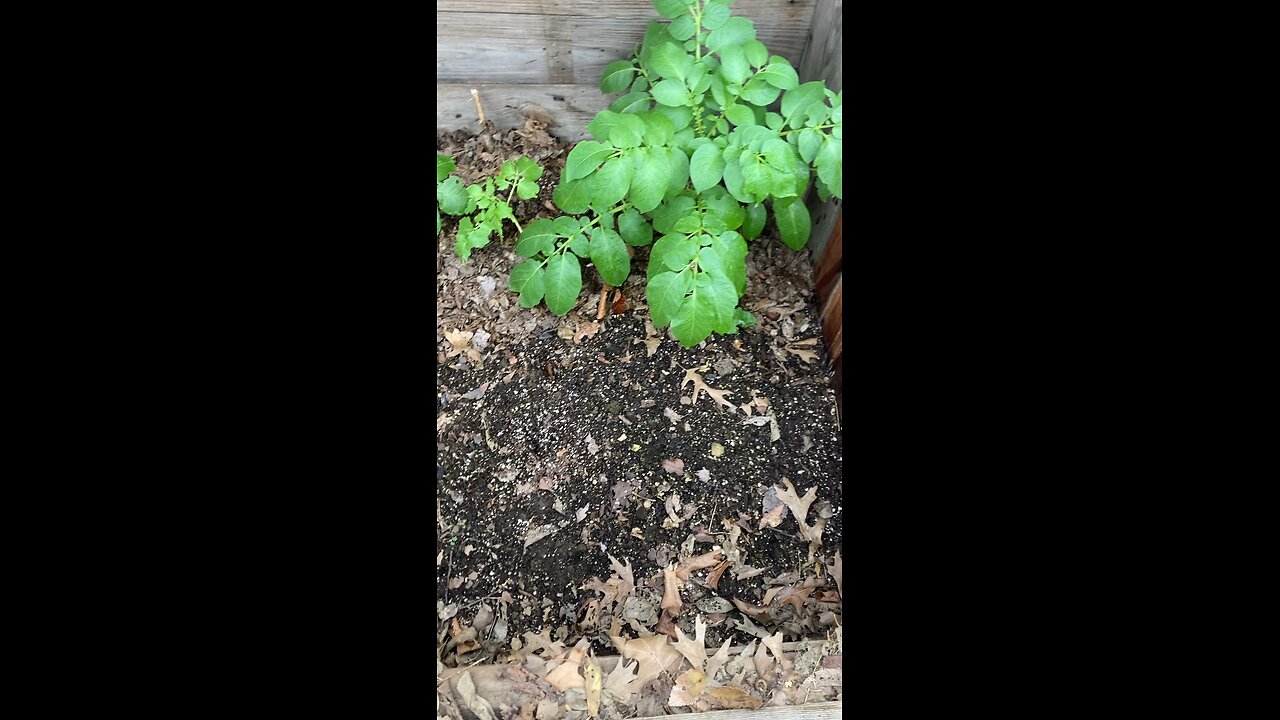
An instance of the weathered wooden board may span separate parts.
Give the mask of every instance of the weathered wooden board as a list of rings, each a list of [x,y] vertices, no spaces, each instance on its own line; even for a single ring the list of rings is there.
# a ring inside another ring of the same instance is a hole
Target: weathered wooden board
[[[807,37],[803,56],[797,68],[801,81],[821,80],[832,90],[838,92],[842,91],[842,0],[819,0],[813,14],[811,27]],[[809,248],[817,266],[835,224],[835,211],[839,204],[836,199],[821,204],[815,199],[809,202],[814,228]]]
[[[600,110],[606,109],[615,97],[601,95],[596,86],[568,84],[440,84],[436,86],[437,131],[445,131],[466,128],[474,132],[478,129],[475,106],[470,91],[473,87],[479,91],[487,119],[500,128],[523,127],[527,116],[527,108],[533,104],[557,123],[547,129],[554,135],[572,141],[587,138],[585,127]]]
[[[624,0],[617,2],[585,3],[562,0],[515,0],[511,2],[449,0],[437,3],[437,81],[441,83],[578,83],[597,85],[605,64],[626,57],[640,40],[649,21],[660,18],[648,0]],[[754,21],[759,39],[774,53],[799,64],[816,5],[826,0],[741,0],[733,6],[734,13]]]
[[[559,49],[552,39],[554,34],[564,35],[564,27],[554,18],[540,14],[470,13],[437,12],[437,82],[465,82],[551,83],[553,53],[560,49],[567,53],[567,47]]]
[[[811,196],[809,206],[814,225],[809,248],[813,261],[825,342],[835,371],[834,387],[842,406],[842,201],[834,199],[820,203],[815,196]],[[822,80],[832,91],[842,91],[842,29],[843,23],[842,0],[818,0],[798,70],[801,81]]]

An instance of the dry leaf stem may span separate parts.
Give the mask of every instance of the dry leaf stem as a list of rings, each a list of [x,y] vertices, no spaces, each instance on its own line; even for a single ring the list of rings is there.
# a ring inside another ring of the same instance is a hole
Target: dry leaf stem
[[[608,294],[612,287],[608,283],[604,283],[601,294],[600,301],[596,318],[597,320],[605,318],[607,300]]]

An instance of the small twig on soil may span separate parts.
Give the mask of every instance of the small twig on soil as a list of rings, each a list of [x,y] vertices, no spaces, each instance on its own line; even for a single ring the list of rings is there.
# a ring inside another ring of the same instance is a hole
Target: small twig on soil
[[[478,90],[474,88],[470,90],[475,103],[480,125],[484,125],[486,121],[478,91]]]
[[[607,300],[608,294],[611,289],[610,285],[608,283],[604,283],[601,294],[599,306],[596,318],[597,320],[605,318]]]
[[[448,604],[448,593],[449,589],[448,584],[451,579],[451,568],[453,555],[458,543],[455,540],[451,545],[447,568],[445,589],[444,602]]]

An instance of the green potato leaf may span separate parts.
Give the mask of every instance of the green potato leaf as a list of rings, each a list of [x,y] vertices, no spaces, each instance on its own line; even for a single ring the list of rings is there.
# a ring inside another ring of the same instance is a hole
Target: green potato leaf
[[[767,214],[763,203],[751,203],[746,206],[746,214],[741,229],[742,234],[746,239],[751,240],[757,238],[761,234],[767,218]]]
[[[569,181],[562,181],[553,192],[553,201],[562,211],[573,214],[586,212],[590,204],[592,198],[589,178]]]
[[[795,70],[786,59],[776,55],[771,57],[768,65],[757,76],[780,90],[790,90],[796,88],[799,84],[798,76]]]
[[[649,278],[646,287],[646,299],[648,303],[653,324],[658,328],[664,327],[670,323],[685,302],[685,297],[693,286],[693,273],[690,269],[679,273],[661,272]]]
[[[672,20],[668,29],[672,37],[682,42],[691,39],[697,31],[695,22],[693,18],[690,14],[686,13]]]
[[[446,176],[456,168],[456,162],[450,156],[437,153],[437,183],[443,181]]]
[[[627,94],[620,98],[611,105],[609,110],[620,113],[632,113],[650,110],[651,97],[647,92],[639,91]]]
[[[671,43],[663,43],[653,48],[649,58],[648,67],[664,78],[672,78],[683,81],[688,77],[695,59],[678,45]]]
[[[698,0],[653,0],[654,7],[660,15],[668,19],[675,19],[688,12],[688,9]]]
[[[653,228],[643,215],[633,208],[629,208],[619,215],[617,219],[619,233],[626,244],[636,246],[646,246],[652,242]]]
[[[650,152],[648,148],[636,148],[631,157],[634,164],[634,169],[626,197],[640,212],[650,212],[661,203],[666,192],[671,173],[669,155],[663,148],[655,148],[655,152]]]
[[[672,232],[675,222],[690,212],[695,206],[694,198],[683,195],[678,195],[671,198],[652,211],[653,229],[658,232],[664,234]]]
[[[547,306],[555,315],[562,316],[575,306],[582,287],[581,268],[578,258],[562,253],[554,254],[547,262],[545,276],[545,298]]]
[[[794,126],[790,120],[800,112],[805,110],[815,103],[819,102],[823,99],[825,87],[820,81],[810,81],[782,94],[781,114]]]
[[[529,258],[539,253],[548,255],[553,251],[555,240],[557,236],[553,222],[549,219],[541,218],[533,221],[524,227],[519,239],[516,244],[515,250],[518,255]]]
[[[750,126],[756,124],[754,112],[749,107],[739,104],[735,104],[728,107],[724,112],[725,117],[736,126]]]
[[[713,331],[726,333],[735,328],[733,310],[737,302],[737,296],[730,281],[726,277],[703,273],[696,276],[693,292],[676,313],[671,322],[672,331],[685,348],[691,348],[706,339]]]
[[[437,194],[439,209],[447,214],[454,215],[463,214],[468,204],[468,194],[460,178],[453,176],[438,185]]]
[[[818,172],[818,176],[836,197],[842,197],[842,161],[841,156],[842,142],[839,138],[827,137],[814,160],[814,165]]]
[[[766,106],[773,102],[779,95],[779,89],[758,76],[749,81],[743,88],[741,94],[742,99],[759,106]]]
[[[619,157],[608,160],[601,167],[589,180],[593,205],[610,207],[623,199],[627,194],[631,184],[634,172],[634,165],[631,155],[625,154]]]
[[[808,163],[813,161],[823,144],[824,136],[818,131],[811,128],[805,128],[799,132],[798,147],[800,155],[804,162]]]
[[[673,106],[689,105],[692,100],[688,91],[681,80],[673,79],[665,79],[655,84],[651,90],[654,100],[664,105]]]
[[[752,22],[742,17],[730,17],[718,28],[709,33],[705,44],[712,52],[718,52],[727,46],[741,46],[756,39],[756,32]]]
[[[604,228],[598,228],[593,231],[590,246],[590,258],[604,282],[616,287],[624,283],[630,271],[630,256],[622,237],[612,230]]]
[[[731,16],[731,11],[728,6],[731,0],[712,0],[704,6],[702,22],[703,27],[709,30],[721,29]]]
[[[689,174],[695,189],[700,192],[719,184],[722,178],[724,167],[723,150],[713,143],[707,143],[701,145],[693,154],[689,161]]]
[[[781,238],[786,245],[794,250],[800,250],[807,244],[812,228],[810,216],[807,208],[799,198],[777,199],[773,204],[775,219]]]
[[[690,174],[690,160],[683,150],[677,147],[668,148],[654,148],[653,151],[666,150],[669,164],[670,174],[665,196],[670,197],[684,190],[689,182]]]
[[[566,159],[563,176],[563,180],[571,181],[588,176],[595,172],[606,159],[614,152],[615,148],[596,141],[582,141],[575,146]]]
[[[739,46],[729,46],[719,52],[721,64],[719,72],[724,81],[741,85],[751,76],[751,70],[744,49]]]
[[[601,93],[610,94],[624,92],[634,79],[637,69],[631,61],[619,60],[608,64],[604,70],[601,82]]]
[[[539,261],[525,260],[515,266],[512,270],[509,282],[508,289],[517,292],[520,296],[519,301],[522,308],[531,308],[537,305],[543,298],[545,290],[545,271]]]

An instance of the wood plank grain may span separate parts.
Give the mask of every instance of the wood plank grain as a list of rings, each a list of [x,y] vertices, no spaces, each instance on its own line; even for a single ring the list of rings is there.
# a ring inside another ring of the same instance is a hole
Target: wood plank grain
[[[436,0],[437,12],[501,12],[558,15],[589,15],[598,13],[606,3],[584,3],[573,0]],[[820,0],[737,0],[731,7],[734,14],[744,16],[754,20],[758,17],[767,17],[769,13],[781,8],[802,7],[806,13],[811,13],[814,6]],[[610,0],[607,4],[609,13],[632,14],[658,17],[650,0]]]
[[[614,96],[603,96],[594,85],[541,83],[534,84],[438,84],[436,89],[437,131],[447,131],[465,128],[474,131],[478,128],[476,114],[470,91],[474,87],[479,91],[487,119],[491,120],[497,127],[506,129],[520,127],[525,124],[527,113],[524,109],[531,104],[553,118],[557,123],[547,129],[552,135],[571,141],[577,141],[587,137],[586,126],[599,111],[607,108]]]
[[[550,83],[553,54],[557,51],[549,25],[559,25],[556,20],[546,15],[532,14],[486,14],[437,12],[437,83],[507,82]],[[563,27],[558,27],[559,34],[563,35]]]
[[[648,0],[634,0],[586,5],[565,0],[518,0],[514,2],[439,3],[437,14],[437,81],[443,83],[577,83],[597,85],[604,67],[610,62],[626,58],[640,40],[649,21],[660,18]],[[798,68],[818,0],[744,0],[733,7],[734,13],[755,23],[758,37],[773,54],[782,55]]]

